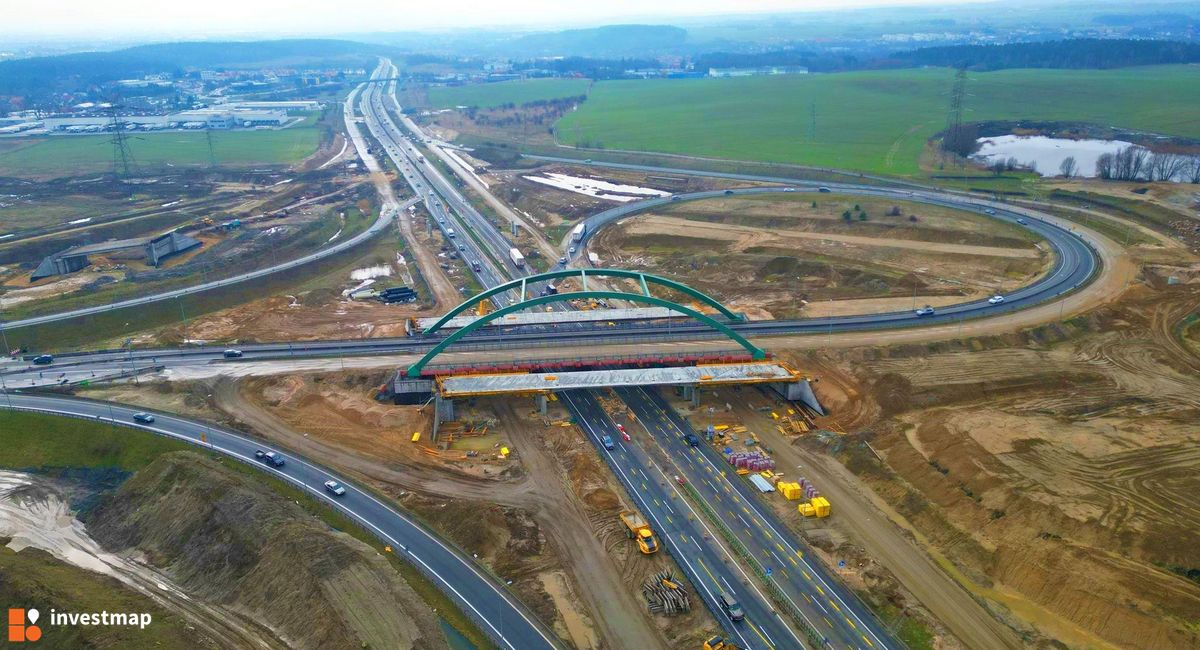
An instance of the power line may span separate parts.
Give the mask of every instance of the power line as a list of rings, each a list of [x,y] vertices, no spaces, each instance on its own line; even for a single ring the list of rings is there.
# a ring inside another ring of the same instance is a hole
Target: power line
[[[131,150],[126,132],[127,125],[120,113],[121,107],[117,101],[112,101],[109,106],[111,134],[110,141],[112,148],[114,177],[118,179],[128,179],[136,169],[136,164]]]

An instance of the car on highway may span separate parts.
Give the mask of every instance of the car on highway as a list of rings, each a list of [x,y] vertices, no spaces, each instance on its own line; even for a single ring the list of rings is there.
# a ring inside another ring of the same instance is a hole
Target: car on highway
[[[831,193],[832,191],[830,188],[822,186],[823,187],[818,187],[818,192],[823,193]]]
[[[726,195],[732,195],[734,194],[733,190],[729,189],[728,189],[724,191],[725,196]]]
[[[223,351],[223,357],[228,359],[233,358],[239,358],[243,357],[243,352],[239,350],[235,349],[227,349]]]
[[[466,249],[465,245],[460,243],[459,245],[458,243],[458,249],[461,251],[466,251]]]
[[[577,249],[577,248],[573,246],[569,248],[569,254],[572,254],[576,253]]]
[[[152,423],[155,421],[155,417],[151,414],[144,412],[138,412],[133,414],[132,419],[137,422],[142,423]]]
[[[681,197],[677,196],[672,196],[670,200],[673,201],[679,201]]]
[[[52,363],[54,359],[53,355],[47,354],[42,354],[44,355],[39,355],[33,358],[32,362],[37,365],[48,365]]]
[[[606,450],[610,450],[610,451],[615,449],[615,445],[613,440],[612,440],[611,436],[603,435],[601,441]]]
[[[324,488],[333,495],[338,497],[342,496],[346,493],[346,489],[339,483],[333,480],[324,481]]]
[[[789,187],[784,189],[784,192],[795,192],[796,190],[795,188]]]
[[[584,160],[585,163],[592,163],[593,161],[593,160],[589,158]]]
[[[569,261],[567,257],[563,257],[559,258],[558,263],[561,265],[566,265]]]
[[[1005,301],[1005,297],[1001,295],[997,294],[988,299],[988,303],[994,305],[1003,303]]]
[[[255,452],[255,458],[262,462],[269,464],[275,467],[281,467],[285,465],[285,459],[278,452],[257,450]]]
[[[991,208],[985,208],[984,212],[989,215],[995,215],[997,211]]]
[[[626,429],[624,425],[619,423],[616,423],[616,427],[620,432],[625,433]]]
[[[698,447],[700,443],[699,438],[695,434],[691,433],[686,433],[683,437],[684,441],[691,447]]]
[[[745,614],[740,604],[736,599],[726,592],[721,592],[718,597],[719,604],[731,621],[738,622],[743,621]]]
[[[1019,218],[1016,220],[1018,224],[1025,225],[1027,225],[1028,222],[1023,218]]]
[[[929,305],[924,306],[915,310],[915,314],[919,317],[931,316],[935,314],[935,309]]]

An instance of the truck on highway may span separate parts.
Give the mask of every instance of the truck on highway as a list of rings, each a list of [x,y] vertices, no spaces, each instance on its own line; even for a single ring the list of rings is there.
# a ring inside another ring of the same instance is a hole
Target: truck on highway
[[[456,238],[456,234],[454,229],[452,228],[447,228],[447,236],[451,239],[452,239]]]
[[[659,550],[659,545],[649,524],[641,514],[633,511],[623,511],[618,515],[627,529],[627,536],[637,542],[640,552],[644,554],[653,554]]]
[[[516,248],[510,248],[509,255],[512,262],[518,268],[524,268],[525,259],[521,252]]]
[[[586,223],[580,223],[572,230],[571,237],[571,241],[576,243],[581,242],[586,232]]]

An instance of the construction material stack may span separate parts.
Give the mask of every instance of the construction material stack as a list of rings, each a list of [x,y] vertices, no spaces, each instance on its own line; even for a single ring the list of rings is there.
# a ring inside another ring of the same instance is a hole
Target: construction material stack
[[[670,571],[664,571],[654,575],[643,583],[642,588],[643,594],[647,601],[649,611],[656,614],[675,615],[690,611],[690,599],[687,591]]]

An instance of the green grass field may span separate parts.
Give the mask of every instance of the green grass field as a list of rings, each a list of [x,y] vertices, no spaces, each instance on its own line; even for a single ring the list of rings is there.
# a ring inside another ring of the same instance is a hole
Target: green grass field
[[[477,106],[483,108],[495,107],[507,103],[520,104],[537,100],[551,99],[586,94],[591,81],[586,79],[532,79],[514,81],[456,86],[441,86],[431,87],[428,91],[428,102],[431,108],[449,108],[457,106]]]
[[[0,176],[35,177],[52,177],[109,171],[112,167],[113,153],[109,135],[79,135],[6,140],[0,146]],[[320,139],[316,115],[309,115],[304,122],[290,128],[277,130],[212,132],[214,157],[217,165],[229,167],[249,167],[257,165],[290,165],[316,152]],[[202,132],[143,133],[129,135],[129,143],[137,168],[148,171],[166,169],[170,166],[206,166],[211,164],[206,135]]]
[[[597,82],[579,110],[567,114],[557,125],[558,138],[564,145],[591,140],[608,149],[627,149],[733,159],[813,165],[908,176],[919,174],[918,164],[927,139],[944,128],[953,73],[950,69],[921,69],[813,75],[766,76],[725,79],[625,81]],[[1009,70],[968,75],[965,121],[1024,119],[1088,122],[1200,139],[1200,66],[1158,66],[1112,70]],[[815,137],[810,137],[813,104],[816,112]]]

